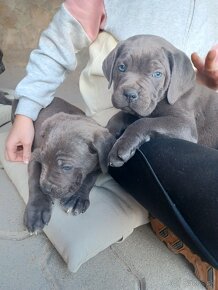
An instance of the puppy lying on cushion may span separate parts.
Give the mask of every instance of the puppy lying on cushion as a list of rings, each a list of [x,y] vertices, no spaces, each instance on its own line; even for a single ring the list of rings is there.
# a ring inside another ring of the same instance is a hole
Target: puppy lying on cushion
[[[204,86],[197,83],[195,77],[195,72],[189,59],[184,53],[162,38],[151,35],[138,35],[130,38],[118,44],[116,48],[108,55],[103,64],[103,71],[109,83],[110,87],[113,81],[113,89],[112,102],[115,107],[134,116],[136,121],[132,122],[125,113],[120,112],[109,122],[108,126],[112,131],[116,130],[118,135],[127,127],[123,135],[117,140],[112,149],[109,157],[111,166],[121,166],[131,158],[134,154],[136,149],[143,143],[149,140],[152,135],[158,133],[202,144],[214,148],[218,148],[218,94],[214,91]]]
[[[35,137],[33,147],[33,152],[28,166],[29,180],[29,198],[24,215],[24,223],[30,233],[40,231],[49,221],[51,216],[53,200],[58,198],[66,212],[70,212],[75,215],[85,212],[89,206],[89,194],[95,182],[99,172],[105,173],[107,169],[108,154],[114,144],[115,140],[106,128],[99,126],[93,119],[86,117],[84,113],[79,109],[59,98],[55,98],[51,104],[40,112],[38,119],[34,122],[35,130]]]

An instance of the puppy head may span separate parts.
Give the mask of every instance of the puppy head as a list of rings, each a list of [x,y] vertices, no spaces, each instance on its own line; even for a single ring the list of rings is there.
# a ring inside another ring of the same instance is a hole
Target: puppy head
[[[119,43],[115,49],[107,56],[103,63],[103,71],[109,83],[109,88],[113,82],[113,89],[112,102],[115,107],[140,117],[144,117],[150,115],[154,110],[159,102],[166,97],[170,105],[175,103],[179,98],[194,86],[195,74],[190,61],[186,55],[162,38],[151,35],[139,35],[130,38],[125,41]]]
[[[3,62],[3,54],[0,48],[0,74],[4,72],[5,70],[5,68]]]
[[[76,116],[63,113],[59,113],[46,120],[43,124],[41,132],[42,136],[40,161],[42,169],[40,179],[40,186],[43,191],[55,198],[60,198],[76,192],[81,186],[84,180],[88,174],[99,169],[103,172],[107,172],[107,156],[115,141],[114,138],[107,129],[103,128],[91,119],[84,116]]]

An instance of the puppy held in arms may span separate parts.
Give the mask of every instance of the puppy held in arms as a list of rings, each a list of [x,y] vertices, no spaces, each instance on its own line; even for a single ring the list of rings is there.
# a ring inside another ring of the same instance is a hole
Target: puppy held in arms
[[[218,94],[214,91],[196,82],[196,74],[188,57],[181,51],[164,39],[157,36],[149,35],[138,35],[119,43],[103,62],[103,71],[109,83],[109,88],[113,82],[112,104],[121,111],[110,120],[107,127],[113,132],[119,135],[126,129],[119,139],[115,143],[109,155],[110,164],[117,167],[121,166],[131,158],[142,143],[149,141],[152,136],[156,134],[163,134],[171,137],[178,138],[205,145],[214,148],[218,148]]]
[[[111,135],[107,129],[99,125],[92,119],[88,117],[79,109],[59,98],[55,98],[51,104],[40,112],[38,119],[34,122],[35,132],[35,137],[33,147],[34,150],[28,165],[29,183],[29,198],[24,215],[24,223],[30,233],[36,233],[42,230],[44,226],[48,224],[51,217],[52,210],[52,206],[54,199],[58,199],[66,212],[75,215],[86,212],[90,204],[89,195],[99,173],[107,171],[108,155],[116,139]]]

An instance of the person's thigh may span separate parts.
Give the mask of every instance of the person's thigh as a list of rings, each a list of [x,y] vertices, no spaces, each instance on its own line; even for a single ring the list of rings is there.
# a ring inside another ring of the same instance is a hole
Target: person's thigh
[[[216,150],[182,140],[162,137],[158,137],[142,145],[133,158],[128,161],[123,167],[117,168],[110,168],[110,174],[148,210],[153,215],[158,218],[173,230],[188,246],[215,266],[218,267],[218,250],[217,246],[218,234],[218,162],[218,153]]]

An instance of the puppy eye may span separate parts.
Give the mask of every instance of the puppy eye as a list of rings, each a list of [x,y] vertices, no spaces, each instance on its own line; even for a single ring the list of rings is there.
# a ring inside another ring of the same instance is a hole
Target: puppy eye
[[[68,171],[72,169],[74,167],[70,165],[63,165],[62,168],[63,170]]]
[[[155,71],[152,75],[152,77],[158,78],[162,77],[162,72],[158,71]]]
[[[58,166],[65,171],[68,171],[72,169],[73,167],[73,165],[67,164],[63,164],[63,160],[59,159],[57,161]]]
[[[125,72],[126,70],[126,66],[124,64],[120,64],[119,66],[118,64],[118,70],[121,72]]]

